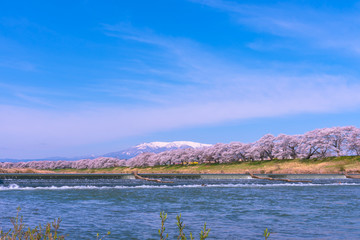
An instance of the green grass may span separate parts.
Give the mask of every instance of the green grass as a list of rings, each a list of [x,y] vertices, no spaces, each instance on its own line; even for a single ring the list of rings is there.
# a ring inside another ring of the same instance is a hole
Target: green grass
[[[320,159],[280,159],[246,162],[237,162],[218,164],[220,163],[211,163],[192,165],[168,165],[149,167],[138,167],[134,168],[122,167],[95,169],[60,169],[54,170],[54,172],[61,173],[73,172],[74,173],[130,173],[133,171],[137,171],[140,173],[244,173],[247,171],[252,171],[260,173],[334,173],[338,173],[341,171],[349,171],[355,173],[360,173],[360,156],[343,156],[341,157],[331,157]]]
[[[67,236],[59,234],[60,230],[59,231],[61,220],[60,218],[54,220],[53,222],[47,223],[43,226],[40,224],[33,228],[24,225],[23,217],[19,215],[21,209],[20,206],[17,210],[16,217],[10,219],[13,227],[7,231],[3,231],[0,225],[0,240],[63,240],[67,239]],[[178,229],[178,233],[176,237],[171,239],[184,240],[188,240],[186,239],[195,240],[196,239],[190,231],[189,238],[186,237],[185,230],[185,224],[181,218],[181,214],[176,216],[176,224]],[[169,240],[169,235],[166,231],[165,223],[167,219],[167,213],[163,212],[160,212],[161,225],[159,230],[158,228],[158,232],[160,240]],[[198,235],[200,240],[205,240],[209,237],[210,230],[205,222],[202,229]],[[103,240],[111,234],[109,230],[105,235],[101,236],[98,232],[95,240]],[[266,238],[264,239],[267,240],[271,234],[267,227],[262,235]],[[84,238],[89,239],[89,236],[83,236]]]

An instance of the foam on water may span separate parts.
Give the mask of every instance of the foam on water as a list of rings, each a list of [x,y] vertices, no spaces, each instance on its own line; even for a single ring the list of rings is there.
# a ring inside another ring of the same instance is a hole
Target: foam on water
[[[36,187],[21,187],[16,184],[11,184],[8,186],[0,186],[0,191],[9,191],[14,190],[18,191],[31,190],[86,190],[95,189],[99,190],[106,189],[157,189],[165,188],[167,189],[184,188],[249,188],[254,187],[258,188],[275,187],[310,187],[333,186],[360,186],[360,183],[328,183],[324,184],[308,183],[288,183],[266,184],[246,184],[211,184],[205,185],[199,184],[177,185],[147,185],[127,186],[123,185],[109,186],[80,185],[76,186],[58,186]]]

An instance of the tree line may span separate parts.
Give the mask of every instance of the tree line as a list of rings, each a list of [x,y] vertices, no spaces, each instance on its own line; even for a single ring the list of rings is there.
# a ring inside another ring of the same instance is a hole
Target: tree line
[[[360,155],[360,129],[353,126],[317,129],[301,135],[289,135],[281,134],[275,137],[271,134],[267,134],[255,142],[251,143],[232,142],[227,144],[223,143],[218,143],[210,147],[178,149],[157,153],[146,152],[136,156],[128,160],[124,160],[113,158],[103,157],[95,159],[86,159],[75,161],[42,161],[11,163],[0,163],[0,168],[23,168],[46,169],[60,169],[71,168],[75,169],[96,168],[107,168],[124,166],[131,167],[138,167],[164,165],[198,163],[228,163],[242,161],[251,161],[281,159],[295,159],[299,158],[303,159],[320,158],[335,156]]]

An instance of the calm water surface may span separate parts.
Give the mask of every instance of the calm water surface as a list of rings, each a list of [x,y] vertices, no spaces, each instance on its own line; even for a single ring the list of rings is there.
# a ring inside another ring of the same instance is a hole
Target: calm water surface
[[[211,230],[209,239],[263,239],[262,234],[266,226],[272,232],[271,239],[360,239],[360,179],[319,179],[309,183],[285,183],[251,179],[221,180],[175,180],[174,184],[161,184],[145,182],[139,180],[111,179],[9,179],[0,182],[0,227],[5,230],[10,228],[9,218],[16,215],[16,207],[21,206],[25,222],[32,226],[62,217],[61,231],[68,235],[68,239],[96,239],[96,232],[105,233],[111,230],[111,235],[105,239],[158,239],[157,230],[160,225],[159,212],[164,211],[168,213],[167,226],[166,230],[170,235],[169,239],[175,239],[176,229],[175,218],[180,212],[186,225],[186,233],[193,232],[197,236],[205,220]]]

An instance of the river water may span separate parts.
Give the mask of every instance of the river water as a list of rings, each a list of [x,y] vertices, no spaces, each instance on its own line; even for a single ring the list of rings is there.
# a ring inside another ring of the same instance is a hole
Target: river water
[[[0,228],[7,230],[11,227],[10,218],[16,215],[16,209],[19,205],[25,222],[30,226],[51,221],[56,218],[61,217],[61,232],[69,236],[65,239],[96,239],[96,233],[103,234],[111,230],[111,235],[105,239],[159,239],[158,232],[160,225],[159,213],[163,211],[167,212],[166,230],[169,234],[169,239],[176,239],[176,215],[181,213],[185,224],[185,233],[193,232],[197,240],[204,221],[211,230],[208,239],[263,239],[262,234],[266,227],[272,232],[270,239],[360,239],[360,179],[314,179],[312,183],[287,183],[253,179],[174,179],[175,184],[152,183],[140,180],[128,179],[84,179],[3,179],[0,183]]]

